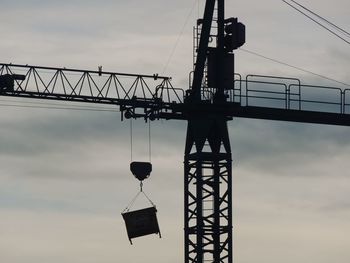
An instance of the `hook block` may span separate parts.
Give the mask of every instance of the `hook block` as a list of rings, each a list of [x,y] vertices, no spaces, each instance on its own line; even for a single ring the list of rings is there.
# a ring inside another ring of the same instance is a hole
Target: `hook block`
[[[152,170],[152,164],[149,162],[132,162],[130,165],[130,169],[132,173],[138,180],[143,181],[143,180],[148,178],[149,177]]]

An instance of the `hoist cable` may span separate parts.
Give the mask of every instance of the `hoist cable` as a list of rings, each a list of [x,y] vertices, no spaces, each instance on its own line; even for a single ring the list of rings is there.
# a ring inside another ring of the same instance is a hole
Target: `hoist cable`
[[[130,202],[127,206],[122,212],[122,213],[130,211],[130,209],[133,205],[138,197],[141,193],[141,191],[139,191],[136,195]]]
[[[143,194],[153,207],[155,207],[155,205],[152,201],[143,190],[142,192]]]
[[[292,0],[289,0],[302,8],[315,16],[324,21],[335,28],[339,31],[343,33],[344,34],[348,35],[350,38],[350,33],[347,31],[338,26],[330,21],[323,17],[306,7],[296,1]]]
[[[5,104],[1,103],[0,106],[3,107],[23,108],[45,109],[62,110],[67,110],[86,111],[107,112],[120,112],[117,110],[103,108],[99,109],[100,108],[90,108],[86,107],[82,108],[73,106],[74,107],[67,107],[61,106],[63,107],[53,106],[48,106],[30,105],[21,105],[22,102],[17,102],[20,104]]]
[[[130,120],[130,158],[131,158],[130,162],[134,161],[133,160],[133,132],[132,117]]]
[[[243,48],[238,49],[245,52],[259,57],[276,63],[304,72],[321,78],[347,86],[350,86],[350,84],[334,79],[317,73],[301,68],[284,62],[280,61],[276,59],[265,56],[253,51],[248,50]]]
[[[28,105],[29,104],[34,107],[37,106],[45,106],[49,108],[50,107],[54,107],[56,106],[60,108],[64,108],[66,107],[64,103],[57,103],[49,102],[51,103],[39,101],[27,101],[21,100],[24,98],[19,98],[17,99],[12,99],[14,100],[8,99],[0,99],[0,102],[9,103],[16,103]],[[117,109],[114,109],[110,107],[92,106],[82,105],[72,104],[68,107],[73,107],[77,109],[81,109],[94,110],[94,109],[99,110],[104,110],[117,111]]]
[[[328,31],[332,34],[336,36],[345,42],[350,45],[350,41],[347,40],[330,29],[321,23],[304,12],[291,4],[284,0],[281,0],[285,3],[294,9],[308,18],[323,28]]]
[[[149,146],[148,144],[149,148],[149,161],[151,164],[151,156],[152,152],[151,143],[151,121],[149,121],[148,124],[149,124],[148,127],[148,138]]]
[[[187,17],[177,38],[174,45],[172,50],[164,67],[162,73],[164,75],[172,59],[180,41],[183,34],[185,30],[187,24],[191,16],[196,5],[196,3],[200,0],[195,0]]]
[[[155,205],[145,192],[144,193],[143,187],[143,183],[141,180],[140,185],[140,191],[138,191],[138,192],[135,196],[129,203],[126,208],[122,211],[122,213],[127,212],[129,212],[132,207],[141,193],[142,193],[150,204],[154,207],[156,207]]]

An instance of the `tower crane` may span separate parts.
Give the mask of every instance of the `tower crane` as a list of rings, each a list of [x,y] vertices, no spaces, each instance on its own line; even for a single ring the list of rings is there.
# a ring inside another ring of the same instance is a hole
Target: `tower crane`
[[[233,263],[232,188],[232,156],[227,123],[235,118],[247,118],[309,123],[350,126],[348,91],[330,87],[304,85],[297,79],[272,76],[249,75],[244,78],[234,71],[234,51],[245,43],[245,26],[235,18],[225,18],[225,0],[206,0],[203,18],[198,20],[196,30],[196,49],[194,68],[188,89],[177,88],[172,85],[170,77],[156,75],[147,75],[106,72],[101,69],[94,71],[65,68],[58,68],[0,63],[0,95],[4,96],[48,100],[59,100],[69,102],[79,102],[117,105],[120,109],[122,119],[143,118],[147,121],[168,120],[174,119],[187,121],[187,131],[184,156],[184,263],[222,262]],[[329,91],[332,96],[315,96]],[[306,90],[310,95],[305,97]]]

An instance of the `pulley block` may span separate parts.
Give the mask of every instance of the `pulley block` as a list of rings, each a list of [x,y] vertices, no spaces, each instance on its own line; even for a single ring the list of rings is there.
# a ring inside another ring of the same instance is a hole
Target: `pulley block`
[[[152,164],[149,162],[135,162],[137,161],[130,163],[130,169],[132,173],[138,180],[143,181],[143,180],[148,178],[149,177],[152,170]]]

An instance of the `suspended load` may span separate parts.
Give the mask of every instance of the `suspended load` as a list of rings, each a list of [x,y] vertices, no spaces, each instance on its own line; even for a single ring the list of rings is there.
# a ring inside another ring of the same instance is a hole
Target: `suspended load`
[[[152,164],[148,162],[132,162],[130,165],[130,169],[132,173],[140,182],[140,190],[135,197],[131,202],[127,208],[123,211],[122,216],[125,222],[126,227],[129,240],[132,245],[132,238],[134,238],[152,234],[157,234],[161,237],[159,226],[156,214],[157,212],[156,206],[153,203],[148,197],[143,190],[143,180],[148,178],[152,170]],[[150,202],[151,206],[146,208],[132,211],[129,210],[141,193],[145,196],[146,199]]]
[[[133,211],[124,213],[122,215],[126,225],[127,231],[128,236],[131,244],[132,244],[132,238],[140,237],[151,234],[159,234],[159,238],[161,235],[156,214],[157,211],[154,205],[151,207],[147,208]]]

